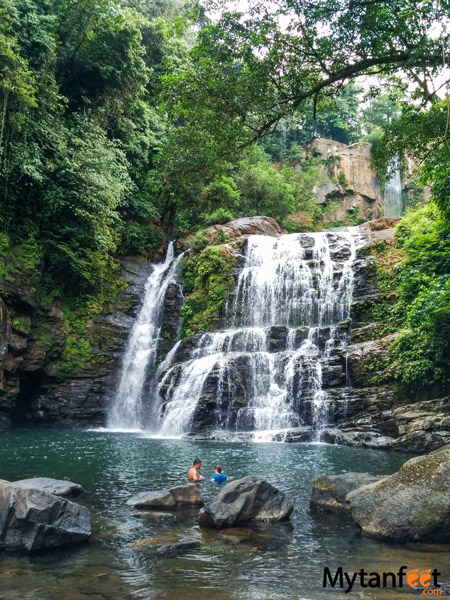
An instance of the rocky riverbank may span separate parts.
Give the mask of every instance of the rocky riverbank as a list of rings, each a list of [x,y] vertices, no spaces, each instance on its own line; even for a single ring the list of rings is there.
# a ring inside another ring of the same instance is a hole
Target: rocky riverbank
[[[49,305],[43,303],[35,291],[39,276],[20,263],[14,264],[14,277],[3,276],[0,280],[0,428],[18,424],[63,427],[88,427],[104,425],[110,397],[114,390],[121,358],[129,331],[139,308],[143,288],[152,268],[151,263],[135,257],[121,259],[122,289],[115,298],[105,304],[92,319],[85,317],[77,325],[82,333],[75,332],[76,337],[68,333],[65,309],[58,300]],[[174,299],[168,293],[166,300],[172,311]],[[168,319],[166,331],[170,331],[171,323]]]

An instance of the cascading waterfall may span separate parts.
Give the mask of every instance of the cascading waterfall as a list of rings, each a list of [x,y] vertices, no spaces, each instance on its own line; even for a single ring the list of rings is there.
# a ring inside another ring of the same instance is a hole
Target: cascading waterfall
[[[346,332],[338,324],[349,316],[353,287],[353,264],[356,254],[358,235],[351,227],[333,232],[283,235],[278,238],[252,235],[247,240],[244,265],[239,275],[234,295],[227,304],[229,329],[201,334],[188,360],[180,363],[177,359],[178,344],[161,366],[159,379],[160,417],[154,432],[162,436],[177,436],[195,429],[195,423],[200,414],[209,428],[253,431],[255,440],[270,440],[275,433],[304,425],[304,414],[309,414],[309,423],[315,428],[317,440],[327,416],[327,395],[322,385],[323,369],[333,350],[345,342]]]
[[[143,419],[144,401],[143,394],[147,379],[155,362],[157,347],[160,336],[164,295],[169,284],[174,281],[174,276],[178,262],[181,256],[174,260],[174,244],[172,241],[168,247],[165,261],[159,264],[155,264],[152,272],[146,282],[142,306],[138,316],[130,334],[123,360],[118,389],[111,408],[108,420],[108,429],[115,430],[136,430],[143,428]]]
[[[384,217],[397,218],[403,216],[402,182],[401,167],[399,159],[397,158],[392,160],[389,166],[392,171],[393,169],[393,175],[390,180],[386,182],[384,193]]]

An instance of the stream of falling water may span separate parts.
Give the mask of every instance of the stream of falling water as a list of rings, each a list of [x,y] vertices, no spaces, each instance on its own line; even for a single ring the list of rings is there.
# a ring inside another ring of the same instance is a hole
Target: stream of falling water
[[[165,261],[154,265],[153,270],[147,280],[141,309],[129,337],[123,360],[119,384],[109,415],[107,425],[109,430],[141,430],[143,425],[144,390],[148,374],[154,366],[161,326],[164,297],[169,284],[174,281],[174,276],[180,257],[174,260],[174,245],[172,241],[168,247]]]
[[[188,361],[178,362],[176,346],[160,367],[159,387],[160,405],[159,419],[153,431],[161,436],[176,437],[192,430],[197,414],[206,404],[211,428],[253,432],[254,441],[272,440],[275,433],[304,425],[304,413],[309,412],[309,419],[316,432],[316,439],[320,441],[320,432],[327,419],[327,395],[322,384],[322,368],[334,349],[345,342],[345,334],[338,324],[349,316],[353,290],[353,267],[357,246],[358,234],[352,227],[340,231],[284,235],[279,237],[251,236],[247,240],[244,265],[239,275],[234,295],[227,307],[229,329],[202,334]],[[283,338],[279,349],[272,336],[281,334]]]
[[[400,159],[396,158],[391,161],[390,167],[394,169],[394,173],[390,180],[386,181],[384,192],[384,216],[386,217],[397,218],[403,215],[402,181],[402,179]]]

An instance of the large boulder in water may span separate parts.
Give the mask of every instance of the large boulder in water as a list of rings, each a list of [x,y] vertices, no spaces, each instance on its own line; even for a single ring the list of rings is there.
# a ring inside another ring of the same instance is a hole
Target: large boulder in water
[[[365,533],[377,537],[400,542],[424,540],[439,541],[450,541],[450,444],[443,448],[428,455],[414,458],[406,462],[398,472],[380,481],[359,488],[349,494],[346,499],[350,504],[352,517]]]
[[[168,490],[154,491],[147,491],[139,493],[129,498],[126,505],[141,509],[157,510],[164,509],[177,509],[183,507],[201,507],[204,503],[196,484],[187,484],[174,487]]]
[[[43,477],[37,477],[17,481],[10,484],[15,487],[23,489],[36,489],[47,492],[54,495],[63,497],[77,495],[84,491],[82,486],[71,481],[61,480]]]
[[[263,479],[256,476],[248,476],[241,479],[228,483],[218,495],[213,502],[207,505],[200,514],[199,519],[200,525],[221,528],[252,520],[259,521],[280,521],[288,519],[294,507],[292,499]]]
[[[0,487],[0,548],[11,550],[21,550],[27,552],[49,549],[72,545],[87,541],[91,535],[90,516],[89,512],[86,508],[62,498],[41,490],[22,488],[3,483]]]
[[[352,473],[354,472],[337,475],[325,475],[317,477],[312,483],[312,490],[310,503],[312,508],[320,508],[328,511],[341,510],[350,511],[350,505],[346,498],[349,493],[363,486],[379,481],[382,477],[378,476],[374,476],[367,473]]]

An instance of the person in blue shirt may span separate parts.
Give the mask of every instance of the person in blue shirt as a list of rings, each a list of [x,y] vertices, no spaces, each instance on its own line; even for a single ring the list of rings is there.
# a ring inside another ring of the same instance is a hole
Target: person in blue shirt
[[[226,482],[228,478],[226,474],[222,473],[222,469],[220,465],[216,465],[215,467],[215,471],[211,479],[211,481],[213,481],[217,483],[221,483]]]

